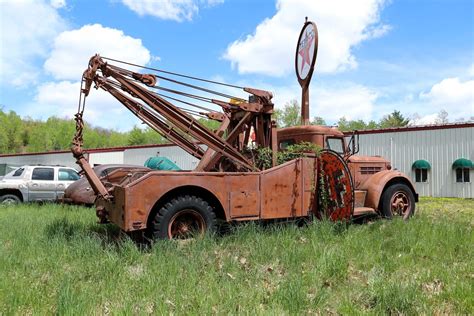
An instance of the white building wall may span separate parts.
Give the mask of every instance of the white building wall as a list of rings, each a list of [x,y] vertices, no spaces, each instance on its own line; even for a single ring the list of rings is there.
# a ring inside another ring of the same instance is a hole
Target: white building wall
[[[137,148],[125,149],[124,154],[124,164],[130,164],[143,165],[148,158],[157,156],[161,156],[166,157],[175,163],[179,167],[184,170],[190,170],[194,169],[197,164],[199,160],[189,154],[179,147],[177,146],[171,145],[169,146],[158,146],[150,148]]]
[[[116,150],[118,151],[102,152],[93,152],[89,153],[89,163],[93,166],[103,164],[124,164],[124,151],[122,150]]]
[[[474,171],[470,170],[470,183],[457,183],[452,165],[457,158],[467,158],[474,162],[474,128],[469,126],[464,128],[456,128],[383,133],[372,134],[360,134],[360,155],[379,155],[391,161],[392,167],[402,171],[408,175],[415,184],[417,192],[422,196],[474,198]],[[428,183],[415,183],[415,173],[412,167],[413,162],[421,159],[426,160],[431,164],[431,168],[428,172]]]
[[[31,165],[35,164],[50,165],[60,165],[75,168],[77,171],[80,167],[76,164],[71,152],[67,152],[65,153],[36,154],[25,154],[12,156],[8,156],[0,157],[0,163],[14,166]]]

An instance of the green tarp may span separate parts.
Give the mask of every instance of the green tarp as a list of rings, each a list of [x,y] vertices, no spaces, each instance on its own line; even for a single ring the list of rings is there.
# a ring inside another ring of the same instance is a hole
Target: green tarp
[[[146,167],[157,170],[182,170],[176,164],[167,158],[165,157],[149,157],[151,158],[147,159],[144,165]]]

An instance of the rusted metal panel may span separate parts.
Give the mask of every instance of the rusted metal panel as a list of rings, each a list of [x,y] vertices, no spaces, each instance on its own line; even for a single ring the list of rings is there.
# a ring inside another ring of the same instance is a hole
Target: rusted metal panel
[[[259,199],[260,195],[258,191],[238,191],[236,192],[229,192],[229,207],[231,218],[233,219],[245,217],[252,217],[259,216],[260,211],[260,207]]]
[[[291,161],[263,172],[261,178],[261,219],[280,218],[286,218],[299,216],[303,213],[302,206],[303,179],[302,172],[302,159]]]
[[[142,176],[134,180],[124,180],[113,189],[114,202],[104,204],[109,214],[109,219],[124,230],[129,231],[146,228],[147,221],[150,213],[158,201],[166,194],[172,190],[182,188],[188,190],[183,194],[195,195],[197,189],[203,189],[216,197],[226,216],[226,220],[285,218],[307,216],[315,206],[315,191],[316,187],[315,174],[316,158],[301,158],[259,173],[175,172],[158,171],[142,172]],[[113,172],[110,177],[118,178]]]
[[[324,179],[324,185],[321,189],[318,198],[322,198],[325,194],[326,203],[321,203],[326,214],[323,214],[332,220],[349,220],[352,218],[354,210],[354,187],[349,169],[341,156],[334,152],[329,150],[324,150],[320,156],[320,173],[318,177]]]
[[[364,206],[369,207],[379,210],[380,198],[386,185],[390,180],[394,179],[398,179],[399,181],[407,183],[410,188],[414,191],[414,186],[410,179],[403,173],[399,171],[393,170],[384,170],[377,173],[366,179],[359,187],[360,190],[366,190],[367,194],[365,204]]]

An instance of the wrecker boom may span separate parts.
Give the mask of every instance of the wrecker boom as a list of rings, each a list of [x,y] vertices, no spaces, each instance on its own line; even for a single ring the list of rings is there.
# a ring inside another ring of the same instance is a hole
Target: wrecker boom
[[[163,136],[187,152],[200,160],[195,171],[260,171],[242,152],[253,130],[256,136],[256,145],[260,147],[269,147],[276,153],[276,133],[275,124],[271,120],[271,115],[273,111],[272,94],[266,91],[249,88],[241,88],[250,95],[248,101],[236,98],[226,101],[215,99],[208,99],[214,104],[222,108],[222,112],[211,111],[198,113],[210,119],[220,121],[220,126],[214,133],[204,126],[184,109],[177,107],[165,98],[182,102],[188,104],[192,104],[151,91],[152,87],[187,97],[202,99],[206,98],[188,93],[157,86],[157,79],[167,80],[184,86],[223,96],[224,94],[215,91],[154,74],[144,74],[136,72],[110,64],[99,55],[95,55],[90,59],[88,67],[83,75],[81,87],[81,95],[78,112],[76,116],[76,132],[71,150],[78,163],[83,170],[95,193],[105,199],[110,199],[111,197],[84,157],[82,148],[83,114],[86,99],[93,84],[98,88],[108,92],[141,120]],[[198,143],[202,143],[208,148],[204,151]]]

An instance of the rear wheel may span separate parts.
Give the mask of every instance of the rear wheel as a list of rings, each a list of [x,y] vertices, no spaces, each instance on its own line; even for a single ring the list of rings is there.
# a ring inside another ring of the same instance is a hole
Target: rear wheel
[[[20,203],[21,201],[19,197],[13,194],[5,194],[7,195],[0,196],[0,204],[5,205],[10,205]]]
[[[414,214],[415,208],[415,199],[412,191],[407,185],[403,184],[395,184],[388,187],[384,192],[382,196],[382,215],[387,218],[391,218],[399,216],[403,218],[403,219],[407,219]]]
[[[185,195],[173,199],[162,207],[157,213],[151,224],[151,234],[154,239],[187,239],[197,236],[201,236],[206,233],[215,231],[216,225],[216,217],[211,206],[207,202],[200,198],[195,196]]]

